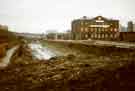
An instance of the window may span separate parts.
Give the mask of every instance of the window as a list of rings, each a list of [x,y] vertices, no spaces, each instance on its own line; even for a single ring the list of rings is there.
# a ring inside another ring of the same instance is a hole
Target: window
[[[105,28],[104,27],[102,31],[105,32]]]
[[[105,34],[105,38],[108,38],[108,34]]]
[[[94,35],[92,33],[91,38],[94,38]]]
[[[85,31],[84,30],[83,26],[82,28],[81,26],[81,32]]]
[[[88,38],[88,34],[85,34],[85,38]]]
[[[102,38],[104,38],[104,34],[102,34]]]
[[[110,31],[113,31],[113,28],[111,28]]]
[[[117,35],[115,33],[114,38],[117,38]]]
[[[106,33],[108,29],[106,27],[105,29]]]
[[[113,34],[110,34],[110,37],[113,38]]]
[[[117,28],[115,28],[114,31],[117,32]]]
[[[85,25],[88,25],[88,22],[85,22]]]
[[[98,20],[101,20],[101,17],[98,17]]]
[[[101,28],[101,32],[104,32],[104,30],[105,29]]]
[[[95,38],[97,38],[97,34],[95,34]]]
[[[91,28],[91,32],[93,32],[93,30],[95,29]]]
[[[97,32],[100,32],[101,31],[101,27],[100,29],[99,27]]]
[[[81,22],[81,25],[83,25],[83,22]]]
[[[85,28],[85,32],[88,32],[88,28]]]
[[[98,38],[100,39],[101,38],[101,34],[98,34]]]
[[[94,32],[97,32],[97,28],[96,29],[95,27]]]

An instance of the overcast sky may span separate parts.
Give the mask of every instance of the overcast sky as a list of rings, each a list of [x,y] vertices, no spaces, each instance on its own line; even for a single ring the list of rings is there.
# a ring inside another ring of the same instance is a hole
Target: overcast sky
[[[0,0],[0,24],[4,24],[9,26],[9,27],[12,31],[23,32],[32,32],[36,33],[40,32],[41,33],[46,31],[44,30],[53,30],[64,31],[68,29],[71,29],[71,24],[70,24],[73,19],[79,18],[83,16],[93,17],[99,15],[101,15],[110,18],[120,19],[122,24],[126,24],[127,21],[131,20],[135,20],[135,0]]]

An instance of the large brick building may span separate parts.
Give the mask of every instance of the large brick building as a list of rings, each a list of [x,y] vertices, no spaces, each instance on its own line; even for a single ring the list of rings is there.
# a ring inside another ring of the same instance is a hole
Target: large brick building
[[[93,39],[108,40],[116,40],[119,36],[119,20],[115,20],[104,18],[106,17],[98,16],[94,18],[90,19],[85,16],[81,19],[77,19],[72,21],[72,39],[79,40]]]

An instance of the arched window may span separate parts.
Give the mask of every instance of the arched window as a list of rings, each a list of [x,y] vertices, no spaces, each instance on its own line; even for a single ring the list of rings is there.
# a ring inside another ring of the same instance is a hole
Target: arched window
[[[113,28],[111,28],[110,31],[113,32]]]
[[[82,20],[81,25],[83,25],[84,24]]]
[[[88,32],[88,28],[85,28],[85,32]]]
[[[98,38],[100,39],[101,38],[101,34],[98,34]]]
[[[102,34],[102,38],[104,38],[104,34]]]
[[[91,34],[91,38],[94,38],[94,36],[95,35]]]
[[[117,38],[117,34],[116,35],[115,33],[114,38]]]
[[[110,34],[110,37],[113,38],[113,34]]]
[[[116,33],[118,31],[116,27],[114,30]]]
[[[88,38],[88,34],[85,34],[85,38]]]
[[[105,38],[108,38],[108,34],[105,34]]]
[[[89,29],[92,31],[90,32],[93,32],[93,28]]]
[[[95,34],[95,38],[97,38],[97,34]]]
[[[84,30],[83,26],[82,28],[81,26],[81,32],[85,31]]]

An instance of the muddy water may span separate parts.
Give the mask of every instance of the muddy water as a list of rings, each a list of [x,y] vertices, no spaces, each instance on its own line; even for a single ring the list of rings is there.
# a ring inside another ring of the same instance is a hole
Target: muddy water
[[[28,46],[31,50],[31,52],[33,56],[34,57],[40,60],[47,60],[51,58],[56,56],[56,54],[50,49],[46,47],[43,47],[41,44],[37,43],[30,43],[32,44],[28,44]]]

